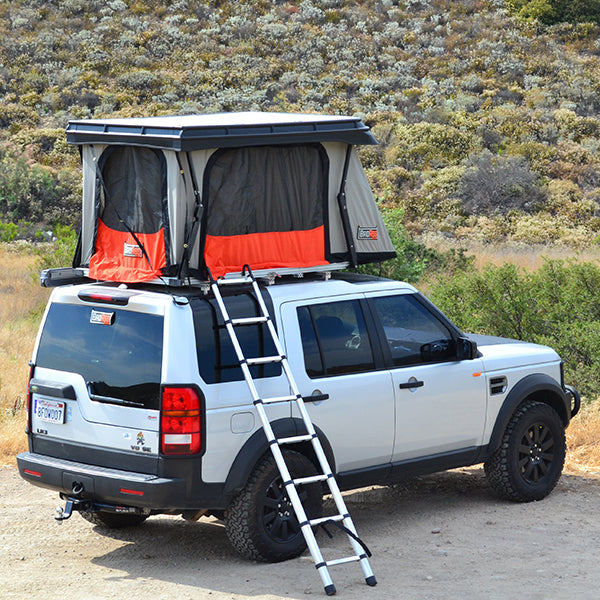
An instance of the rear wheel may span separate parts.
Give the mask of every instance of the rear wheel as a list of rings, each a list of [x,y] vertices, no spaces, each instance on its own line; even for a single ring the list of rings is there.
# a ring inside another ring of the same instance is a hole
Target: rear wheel
[[[293,558],[301,554],[306,548],[304,537],[273,456],[269,455],[264,457],[255,468],[245,488],[232,501],[225,514],[227,536],[234,547],[241,555],[251,559],[269,562],[277,562]],[[308,519],[319,518],[322,513],[322,491],[320,482],[299,486],[297,490]],[[285,452],[284,456],[292,478],[306,477],[318,474],[316,468],[308,458],[298,452]]]
[[[486,475],[491,486],[499,497],[521,502],[539,500],[547,496],[555,486],[562,472],[565,456],[565,433],[562,421],[554,409],[543,403],[532,401],[521,405],[510,420],[498,449],[493,452],[484,466]]]
[[[87,521],[98,526],[110,529],[119,529],[137,526],[144,522],[148,517],[144,515],[106,512],[102,511],[97,512],[87,511],[80,511],[80,515]]]

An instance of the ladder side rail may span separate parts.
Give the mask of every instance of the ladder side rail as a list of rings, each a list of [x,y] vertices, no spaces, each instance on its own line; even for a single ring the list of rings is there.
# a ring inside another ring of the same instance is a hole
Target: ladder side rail
[[[252,285],[262,313],[267,319],[266,323],[274,342],[278,354],[283,357],[282,365],[291,388],[292,395],[296,395],[296,404],[299,410],[308,434],[312,436],[311,442],[323,473],[327,475],[327,483],[339,513],[343,518],[343,524],[354,536],[358,536],[357,531],[351,518],[340,490],[315,429],[301,394],[296,384],[295,379],[275,327],[273,320],[270,316],[256,279],[252,277]],[[360,557],[360,563],[367,581],[374,576],[363,547],[350,535],[346,535],[357,557]]]

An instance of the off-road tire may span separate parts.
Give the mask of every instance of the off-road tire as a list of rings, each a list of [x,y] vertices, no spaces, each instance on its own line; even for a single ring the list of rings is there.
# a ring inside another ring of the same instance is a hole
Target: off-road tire
[[[519,502],[528,502],[542,499],[550,493],[558,482],[563,468],[566,448],[565,433],[562,421],[556,411],[548,405],[537,401],[530,401],[521,405],[512,416],[502,438],[500,446],[495,450],[484,464],[485,474],[493,490],[501,498]]]
[[[120,529],[137,526],[144,522],[148,517],[144,515],[120,513],[81,511],[80,511],[80,515],[87,521],[99,527],[110,529]]]
[[[243,556],[250,559],[267,562],[279,562],[299,556],[306,548],[305,540],[292,506],[287,496],[279,470],[271,454],[262,458],[253,471],[245,487],[232,501],[225,513],[226,532],[233,547]],[[319,518],[322,513],[322,488],[320,482],[296,487],[308,519]],[[310,460],[298,452],[286,451],[284,457],[292,478],[306,477],[318,474],[317,470]]]

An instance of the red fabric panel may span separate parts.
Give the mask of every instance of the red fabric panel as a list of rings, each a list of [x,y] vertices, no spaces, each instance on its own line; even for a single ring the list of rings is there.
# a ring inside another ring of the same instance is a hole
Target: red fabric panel
[[[99,219],[96,243],[96,250],[90,261],[89,268],[89,277],[93,279],[115,281],[130,283],[152,279],[158,277],[161,273],[161,269],[166,266],[164,231],[162,227],[157,233],[149,234],[140,234],[136,232],[136,236],[143,245],[152,265],[152,269],[130,233],[117,231],[106,226],[103,222]]]
[[[210,270],[213,277],[217,278],[231,272],[240,272],[246,263],[254,270],[276,268],[303,268],[329,264],[325,257],[324,225],[311,230],[258,233],[233,236],[213,236],[207,235],[204,256],[206,264]]]

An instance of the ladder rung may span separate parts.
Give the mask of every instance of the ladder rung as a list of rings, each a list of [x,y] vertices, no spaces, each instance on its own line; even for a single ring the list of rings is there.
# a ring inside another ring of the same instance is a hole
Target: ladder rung
[[[287,444],[296,443],[304,441],[309,441],[313,439],[313,436],[309,434],[305,435],[301,435],[278,439],[277,442],[280,444]]]
[[[270,363],[281,362],[284,358],[281,356],[265,356],[267,357],[262,357],[250,358],[246,359],[247,364],[250,366]]]
[[[250,325],[262,323],[266,323],[268,321],[268,317],[264,316],[260,316],[256,317],[241,318],[231,319],[231,322],[233,326],[240,325]]]
[[[343,564],[351,562],[356,562],[362,559],[358,556],[356,555],[352,555],[354,556],[342,557],[344,558],[330,560],[325,563],[327,567]]]
[[[294,485],[300,485],[312,483],[317,482],[324,481],[328,479],[327,473],[318,475],[306,477],[294,479],[293,480]]]
[[[229,278],[224,278],[216,280],[216,284],[220,286],[224,285],[247,284],[252,282],[252,279],[249,277],[233,277]]]
[[[296,396],[295,396],[290,395],[290,396],[273,397],[267,398],[262,398],[261,400],[263,404],[271,404],[287,402],[293,401],[297,399]]]
[[[311,527],[316,526],[329,521],[342,521],[345,517],[341,515],[333,515],[335,516],[322,517],[317,519],[313,519],[309,521],[309,523]]]

